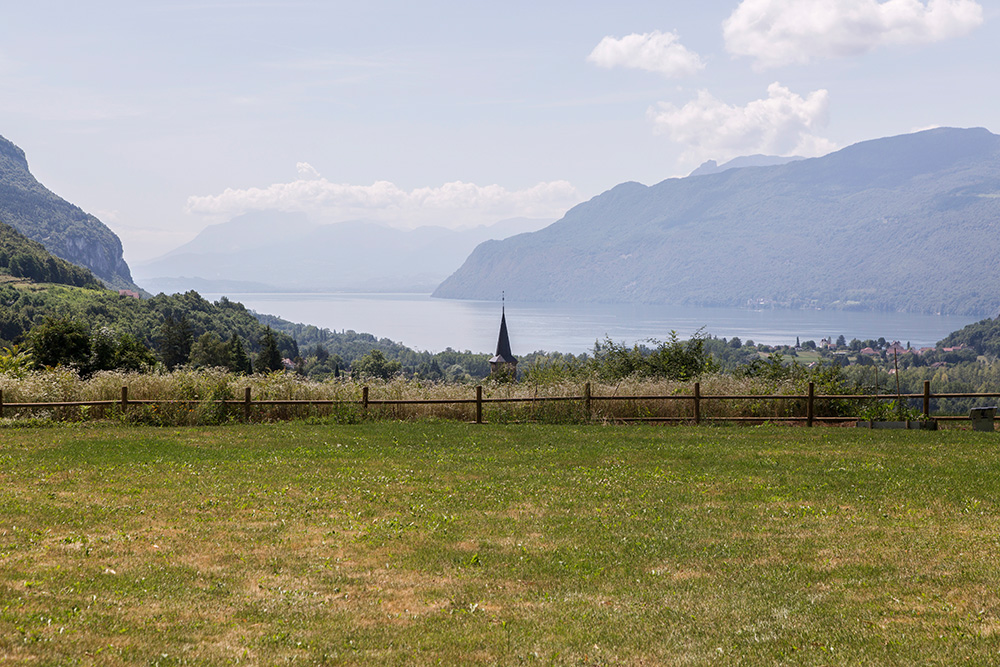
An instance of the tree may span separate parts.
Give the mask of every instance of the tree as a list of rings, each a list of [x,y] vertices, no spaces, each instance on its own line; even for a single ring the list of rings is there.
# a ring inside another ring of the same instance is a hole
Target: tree
[[[89,374],[103,370],[112,370],[117,369],[138,372],[148,370],[156,364],[156,356],[143,344],[127,333],[117,334],[108,327],[103,327],[92,335],[90,358],[85,372]]]
[[[146,371],[156,365],[156,358],[152,351],[130,334],[123,333],[118,336],[115,354],[114,368],[133,372]]]
[[[81,370],[86,368],[90,359],[91,347],[90,335],[82,323],[66,319],[49,317],[41,324],[36,326],[30,331],[28,339],[35,362],[38,367],[53,367],[65,365]]]
[[[94,332],[91,338],[91,352],[87,371],[94,372],[101,370],[112,370],[115,366],[115,358],[117,347],[117,341],[114,332],[107,327],[102,327]]]
[[[230,371],[239,374],[252,374],[252,364],[250,359],[245,350],[239,337],[234,333],[227,344],[227,360],[226,364]]]
[[[845,347],[847,343],[846,340],[845,336],[842,334],[837,337],[835,345],[839,348]]]
[[[388,380],[401,371],[401,366],[400,362],[387,360],[381,350],[375,349],[370,352],[352,364],[352,374],[359,378],[370,378],[375,379]]]
[[[651,350],[644,346],[634,345],[631,349],[608,338],[602,343],[595,343],[592,365],[597,375],[605,379],[613,381],[631,376],[665,378],[685,381],[716,369],[715,363],[705,349],[706,336],[701,330],[686,341],[680,341],[675,331],[671,331],[669,338],[665,343],[651,338],[648,342],[657,346]]]
[[[191,347],[190,362],[194,367],[228,367],[228,344],[213,332],[204,332]]]
[[[180,365],[186,364],[190,357],[193,335],[191,327],[186,315],[182,315],[180,320],[176,320],[172,313],[168,313],[160,329],[159,336],[159,352],[161,359],[169,371]]]
[[[283,370],[284,366],[278,346],[270,326],[268,326],[261,341],[261,350],[257,358],[256,367],[259,372],[273,372]]]

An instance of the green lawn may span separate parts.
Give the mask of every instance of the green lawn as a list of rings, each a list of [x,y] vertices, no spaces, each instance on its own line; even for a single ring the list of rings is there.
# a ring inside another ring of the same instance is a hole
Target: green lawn
[[[298,423],[171,429],[88,426],[0,430],[0,662],[39,664],[624,664],[887,665],[1000,664],[1000,436],[965,431],[899,432],[841,428],[476,425],[424,422],[329,426]]]

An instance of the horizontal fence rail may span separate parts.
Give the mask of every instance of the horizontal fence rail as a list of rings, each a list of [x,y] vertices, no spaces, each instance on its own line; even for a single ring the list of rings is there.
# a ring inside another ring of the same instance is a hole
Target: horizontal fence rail
[[[484,406],[529,404],[534,405],[576,403],[583,411],[583,418],[625,423],[634,422],[691,422],[697,424],[704,422],[789,422],[806,424],[848,422],[858,420],[859,416],[821,415],[816,413],[817,401],[852,401],[858,403],[891,400],[922,400],[922,420],[930,419],[930,401],[936,399],[971,398],[1000,399],[1000,393],[931,393],[929,382],[924,382],[923,393],[893,394],[816,394],[814,384],[809,382],[807,394],[765,394],[761,395],[731,394],[702,394],[700,382],[693,382],[691,393],[662,395],[594,395],[590,382],[584,385],[582,396],[484,397],[482,385],[475,387],[475,397],[432,399],[377,399],[369,397],[369,387],[363,387],[359,399],[252,399],[250,387],[245,388],[243,399],[131,399],[127,385],[122,387],[120,398],[113,400],[23,402],[5,402],[0,388],[0,418],[5,417],[5,411],[94,407],[118,408],[124,414],[133,406],[200,405],[207,404],[242,408],[242,418],[250,422],[255,407],[268,406],[303,407],[354,406],[367,415],[372,408],[416,406],[474,406],[476,423],[484,423]],[[798,413],[772,416],[746,416],[703,415],[705,404],[719,401],[800,402],[804,404]],[[672,416],[619,416],[599,412],[594,408],[598,404],[611,402],[645,404],[685,402],[691,407],[687,414]],[[969,415],[934,415],[934,420],[969,420]]]

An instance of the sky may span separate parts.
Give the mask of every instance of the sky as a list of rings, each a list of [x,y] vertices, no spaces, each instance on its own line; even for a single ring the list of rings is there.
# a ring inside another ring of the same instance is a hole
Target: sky
[[[129,263],[154,258],[188,241],[205,227],[257,208],[307,212],[317,223],[369,218],[405,228],[426,224],[466,227],[518,216],[553,218],[624,181],[652,184],[686,174],[703,162],[753,154],[818,156],[860,141],[939,126],[984,127],[1000,133],[1000,3],[983,0],[725,0],[469,2],[444,0],[288,1],[32,1],[7,5],[0,20],[0,134],[25,150],[33,174],[52,191],[100,218],[121,237]]]

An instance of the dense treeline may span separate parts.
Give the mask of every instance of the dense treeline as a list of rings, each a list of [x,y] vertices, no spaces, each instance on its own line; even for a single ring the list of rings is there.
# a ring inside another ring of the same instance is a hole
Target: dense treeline
[[[146,366],[159,362],[169,369],[183,365],[226,367],[238,372],[249,372],[251,368],[276,370],[284,367],[283,360],[299,357],[298,345],[291,336],[271,329],[257,320],[243,305],[224,298],[212,304],[194,292],[138,299],[102,288],[84,289],[67,286],[53,286],[39,290],[19,289],[10,285],[0,285],[0,345],[22,344],[34,350],[36,364],[48,366],[66,364],[85,372],[110,368],[135,368],[137,362],[131,361],[117,365],[109,361],[115,352],[96,358],[102,343],[107,349],[109,340],[126,350],[143,349],[157,354],[151,358],[140,354]],[[53,356],[51,350],[64,350],[64,354]]]
[[[449,349],[438,353],[414,350],[390,339],[350,330],[335,332],[329,329],[289,322],[274,316],[257,314],[258,319],[263,323],[294,338],[303,352],[302,372],[312,378],[321,379],[336,377],[354,370],[353,364],[364,360],[363,368],[380,371],[376,377],[387,377],[386,373],[397,374],[434,381],[460,382],[488,376],[490,371],[487,354]],[[398,362],[399,366],[390,368],[378,365],[378,355],[372,360],[372,352],[377,352],[387,361]]]

